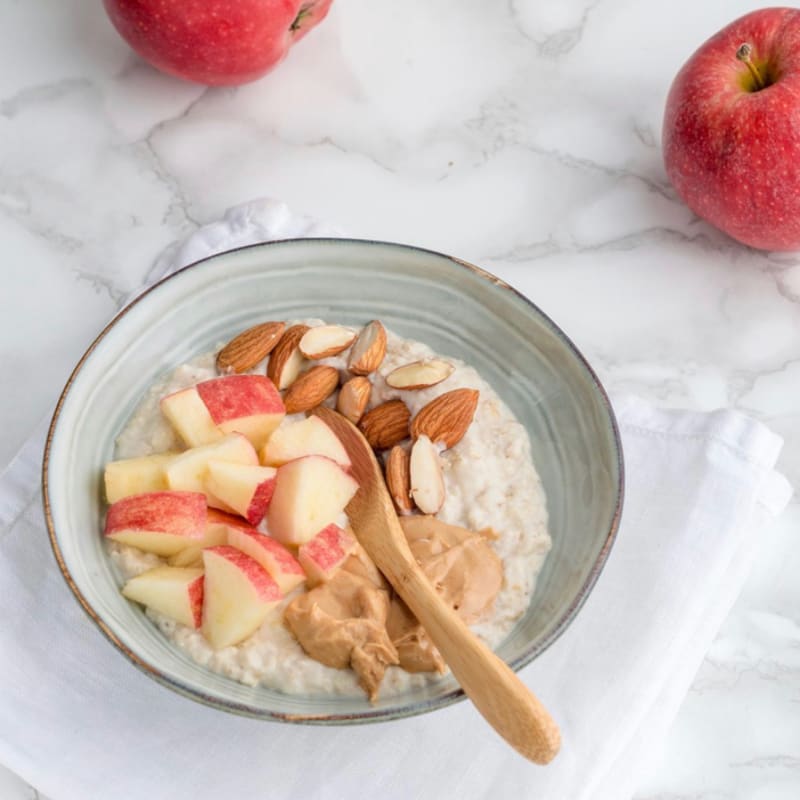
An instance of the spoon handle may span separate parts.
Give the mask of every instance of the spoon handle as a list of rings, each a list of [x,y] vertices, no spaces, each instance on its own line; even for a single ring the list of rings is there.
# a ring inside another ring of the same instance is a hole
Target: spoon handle
[[[352,472],[361,486],[347,508],[353,530],[366,551],[422,625],[465,692],[492,727],[521,754],[539,764],[549,763],[557,754],[560,744],[560,734],[557,726],[544,707],[509,667],[476,637],[454,610],[443,601],[412,555],[385,485],[382,471],[371,448],[357,428],[338,413],[324,407],[314,410],[336,433],[352,460]]]
[[[394,563],[393,575],[387,577],[427,632],[466,694],[493,728],[522,755],[539,765],[549,763],[559,751],[560,737],[558,726],[541,703],[512,670],[479,639],[441,598],[416,563],[402,558],[405,564]]]

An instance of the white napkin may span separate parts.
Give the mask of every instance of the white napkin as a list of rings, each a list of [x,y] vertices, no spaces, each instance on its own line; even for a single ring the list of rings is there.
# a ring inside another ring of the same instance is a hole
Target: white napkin
[[[624,800],[633,794],[647,756],[658,748],[717,630],[742,586],[755,548],[770,545],[764,528],[787,504],[792,490],[773,468],[783,441],[759,423],[731,410],[707,414],[658,410],[635,398],[615,401],[623,440],[627,477],[625,509],[617,541],[593,594],[567,632],[520,675],[548,706],[562,727],[563,752],[545,769],[526,762],[500,740],[467,702],[431,714],[375,726],[328,728],[283,725],[235,717],[175,695],[138,671],[101,636],[72,597],[50,551],[40,506],[39,473],[45,425],[35,433],[0,479],[0,760],[54,800],[214,798],[343,798],[538,797],[550,800]],[[309,219],[293,217],[281,203],[261,201],[231,209],[222,221],[203,228],[155,265],[151,279],[215,251],[254,241],[331,233]]]

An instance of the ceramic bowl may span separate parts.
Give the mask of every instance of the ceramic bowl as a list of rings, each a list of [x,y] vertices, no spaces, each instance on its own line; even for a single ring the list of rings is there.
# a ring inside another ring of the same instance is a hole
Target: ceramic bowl
[[[473,266],[441,254],[397,244],[341,239],[303,239],[256,245],[216,255],[180,271],[142,294],[107,326],[77,365],[58,403],[49,434],[43,474],[45,511],[54,553],[70,588],[97,626],[126,657],[161,683],[191,698],[222,709],[261,718],[320,723],[367,722],[431,711],[464,697],[449,675],[423,690],[417,689],[370,704],[365,698],[288,696],[264,687],[251,688],[202,668],[164,638],[139,607],[120,596],[121,581],[105,551],[101,535],[104,511],[102,480],[103,464],[113,457],[114,440],[150,383],[200,352],[207,352],[246,327],[266,319],[320,318],[356,326],[376,317],[401,336],[424,341],[439,353],[459,358],[476,367],[526,427],[547,498],[553,544],[528,610],[497,651],[516,670],[544,651],[571,622],[590,593],[612,545],[620,516],[623,488],[621,449],[613,412],[596,375],[563,332],[535,306],[497,278]]]

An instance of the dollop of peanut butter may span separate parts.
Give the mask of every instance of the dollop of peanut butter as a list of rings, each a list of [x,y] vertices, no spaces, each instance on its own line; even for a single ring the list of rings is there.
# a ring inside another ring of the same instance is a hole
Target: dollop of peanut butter
[[[308,655],[326,665],[337,668],[352,667],[371,700],[375,700],[387,666],[397,663],[409,672],[446,671],[445,663],[423,628],[400,598],[392,595],[388,583],[360,546],[330,580],[295,598],[286,609],[285,622]],[[502,562],[488,542],[494,533],[488,530],[477,533],[444,523],[432,516],[410,516],[399,519],[413,555],[444,600],[469,624],[477,621],[491,611],[503,580]]]
[[[390,638],[397,651],[400,666],[408,672],[445,672],[446,666],[438,650],[432,643],[424,629],[407,606],[398,596],[394,595],[391,601],[387,622],[387,630]]]
[[[491,611],[503,580],[502,562],[486,540],[495,532],[489,530],[476,533],[461,527],[447,524],[431,516],[407,516],[399,519],[413,555],[444,600],[453,607],[467,624],[475,622]],[[399,597],[393,596],[387,622],[388,633],[397,650],[401,667],[410,672],[433,671],[444,672],[445,665],[438,651],[428,637],[424,629]]]
[[[357,673],[360,684],[371,700],[375,700],[387,665],[399,663],[397,651],[387,634],[386,625],[390,604],[389,593],[382,575],[361,550],[349,557],[330,580],[295,598],[287,607],[284,620],[307,654],[325,665],[340,669],[350,667]]]

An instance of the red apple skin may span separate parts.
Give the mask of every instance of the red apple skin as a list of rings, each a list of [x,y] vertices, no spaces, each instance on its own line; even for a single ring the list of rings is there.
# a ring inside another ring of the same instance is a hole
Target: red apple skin
[[[276,480],[274,476],[268,480],[258,484],[251,499],[246,515],[247,521],[252,525],[256,525],[263,519],[266,514],[274,492],[276,484]]]
[[[248,529],[244,526],[238,526],[229,533],[229,544],[254,559],[269,572],[282,592],[288,593],[305,580],[306,574],[299,562],[286,547],[270,537],[253,528]]]
[[[668,177],[683,200],[700,217],[743,243],[762,250],[789,251],[800,249],[800,9],[768,8],[745,15],[714,35],[696,51],[678,73],[669,92],[663,128],[664,161]],[[735,57],[743,42],[752,45],[752,62],[772,78],[772,84],[758,91],[749,91],[753,84],[747,65]]]
[[[232,375],[213,379],[199,383],[195,388],[206,407],[214,423],[218,425],[229,420],[234,420],[257,414],[284,414],[285,410],[281,397],[274,385],[267,377],[255,375]]]
[[[206,524],[206,507],[205,496],[199,493],[183,491],[161,491],[128,496],[116,502],[109,507],[106,520],[105,531],[106,536],[122,529],[151,530],[194,538],[201,538]]]
[[[277,584],[268,572],[257,562],[249,556],[233,547],[224,545],[204,549],[204,553],[210,553],[225,559],[236,566],[248,579],[252,587],[262,601],[269,602],[276,602],[284,597]]]
[[[143,58],[158,69],[175,76],[207,85],[235,85],[258,79],[282,60],[291,46],[326,17],[332,0],[104,0],[105,11],[124,40]]]
[[[299,547],[298,558],[306,573],[312,585],[329,579],[355,549],[358,544],[349,530],[344,530],[332,523],[323,529],[309,541]]]
[[[189,600],[195,629],[200,628],[202,619],[202,609],[204,594],[204,576],[201,575],[192,582],[188,588]]]
[[[207,510],[207,525],[216,524],[228,526],[248,531],[252,529],[250,525],[244,522],[240,517],[209,507]]]

